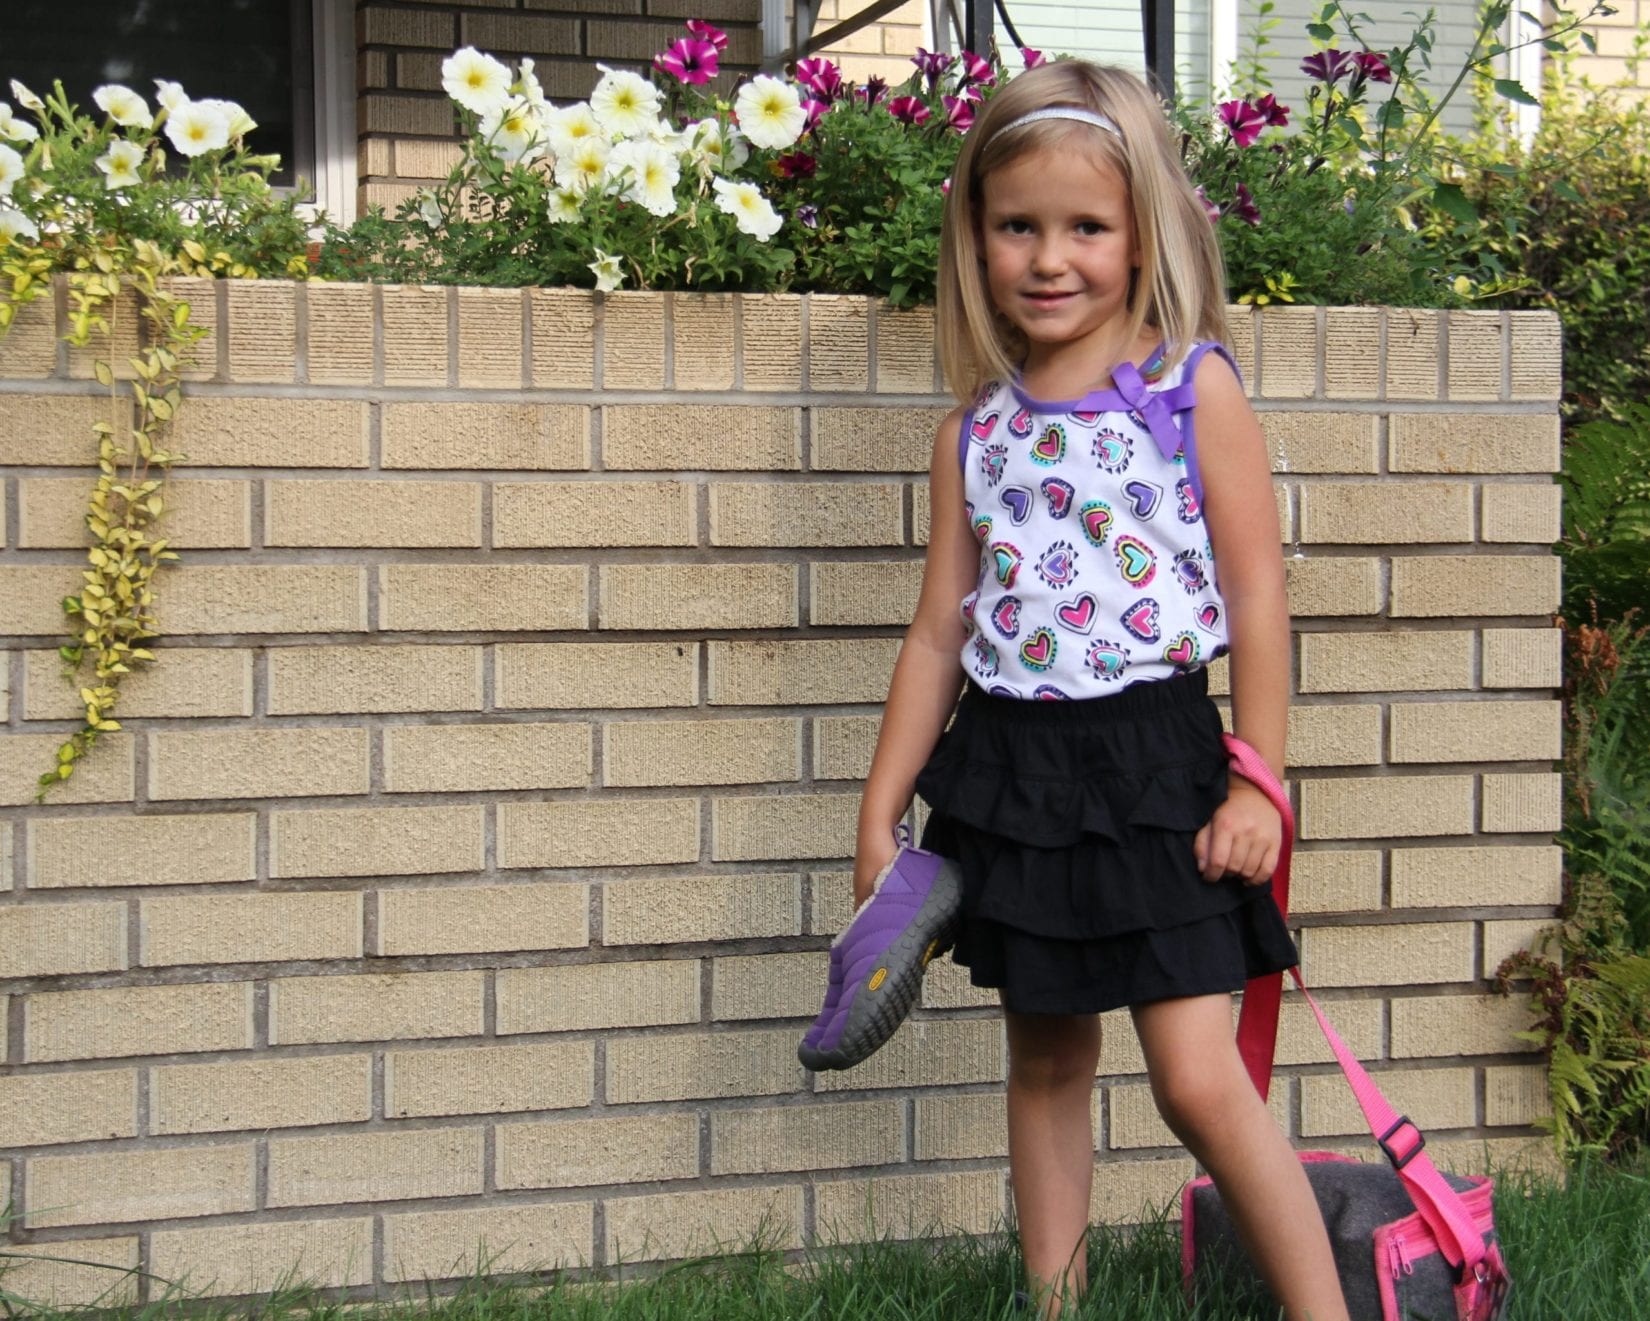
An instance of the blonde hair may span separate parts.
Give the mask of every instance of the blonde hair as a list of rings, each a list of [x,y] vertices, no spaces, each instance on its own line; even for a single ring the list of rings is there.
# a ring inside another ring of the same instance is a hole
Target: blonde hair
[[[958,400],[969,401],[986,381],[1012,375],[1025,351],[1023,335],[995,310],[987,290],[978,227],[985,178],[1026,151],[1067,148],[1078,142],[1119,173],[1128,191],[1141,262],[1129,306],[1128,343],[1151,327],[1161,334],[1172,366],[1199,340],[1225,341],[1225,280],[1222,258],[1207,212],[1182,167],[1160,101],[1141,79],[1126,70],[1062,59],[1021,73],[989,100],[966,137],[953,172],[944,214],[937,288],[938,344],[947,381]],[[1022,115],[1053,106],[1077,106],[1109,118],[1119,130],[1116,134],[1086,123],[1055,118],[1015,126]]]

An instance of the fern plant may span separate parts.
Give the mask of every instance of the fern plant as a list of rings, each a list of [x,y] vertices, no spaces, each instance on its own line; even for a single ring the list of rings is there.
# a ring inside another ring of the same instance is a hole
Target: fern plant
[[[1629,403],[1618,405],[1619,418],[1603,417],[1575,428],[1567,435],[1561,479],[1565,510],[1561,550],[1565,563],[1565,611],[1571,619],[1583,617],[1596,603],[1597,613],[1607,619],[1620,619],[1635,609],[1650,618],[1650,404]]]

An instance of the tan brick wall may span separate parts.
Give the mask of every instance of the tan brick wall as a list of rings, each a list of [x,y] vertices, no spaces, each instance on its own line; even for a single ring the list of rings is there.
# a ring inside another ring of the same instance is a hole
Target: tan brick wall
[[[274,286],[225,290],[215,365],[188,384],[175,529],[185,565],[158,580],[160,617],[177,639],[123,697],[124,730],[43,806],[30,786],[78,711],[53,649],[78,558],[75,507],[99,396],[79,359],[64,373],[26,337],[0,350],[0,1010],[0,1182],[20,1203],[12,1242],[90,1261],[134,1262],[224,1293],[263,1288],[292,1268],[330,1288],[463,1276],[481,1255],[501,1269],[679,1254],[770,1220],[779,1241],[802,1245],[835,1227],[905,1234],[929,1223],[988,1229],[1007,1211],[1001,1086],[1007,1059],[995,1003],[946,960],[932,969],[916,1019],[859,1071],[810,1079],[793,1052],[822,987],[825,945],[844,919],[856,805],[926,541],[928,440],[949,403],[935,388],[931,317],[840,297],[648,295]],[[1558,632],[1553,628],[1557,349],[1552,319],[1349,309],[1233,310],[1280,494],[1296,629],[1290,755],[1302,828],[1294,898],[1306,969],[1346,1037],[1447,1152],[1503,1151],[1528,1140],[1543,1104],[1539,1069],[1486,979],[1558,902]],[[1191,1168],[1154,1116],[1126,1014],[1108,1015],[1097,1091],[1097,1216],[1125,1220],[1172,1195]],[[1294,1138],[1352,1145],[1357,1118],[1301,1005],[1285,1005],[1276,1108]],[[421,32],[488,17],[593,29],[600,6],[386,4],[370,20]],[[715,402],[670,381],[671,347],[688,342],[745,386]],[[39,1294],[82,1301],[108,1282],[91,1268],[30,1266]],[[479,335],[501,303],[526,334]],[[385,47],[391,71],[437,53]]]

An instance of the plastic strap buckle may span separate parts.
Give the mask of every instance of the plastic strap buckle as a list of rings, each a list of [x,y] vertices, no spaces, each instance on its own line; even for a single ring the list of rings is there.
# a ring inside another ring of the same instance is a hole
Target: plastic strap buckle
[[[1422,1151],[1426,1145],[1426,1137],[1406,1114],[1398,1118],[1387,1130],[1375,1140],[1395,1170],[1400,1171]],[[1395,1152],[1391,1143],[1393,1136],[1406,1126],[1414,1133],[1415,1139],[1414,1145],[1401,1156]]]

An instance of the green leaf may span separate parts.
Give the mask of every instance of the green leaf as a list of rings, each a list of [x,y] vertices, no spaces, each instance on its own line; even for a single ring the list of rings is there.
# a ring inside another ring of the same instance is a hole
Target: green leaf
[[[114,385],[114,377],[110,365],[102,360],[97,360],[94,365],[94,375],[99,384],[106,387]]]
[[[1327,24],[1318,22],[1307,23],[1307,32],[1314,40],[1326,43],[1331,42],[1335,35],[1333,28]]]
[[[1440,183],[1435,187],[1432,197],[1432,202],[1435,207],[1463,225],[1472,225],[1478,221],[1478,212],[1459,185],[1450,183]]]
[[[1539,106],[1539,101],[1528,92],[1517,79],[1496,78],[1493,83],[1495,91],[1503,97],[1516,103],[1531,106]]]

